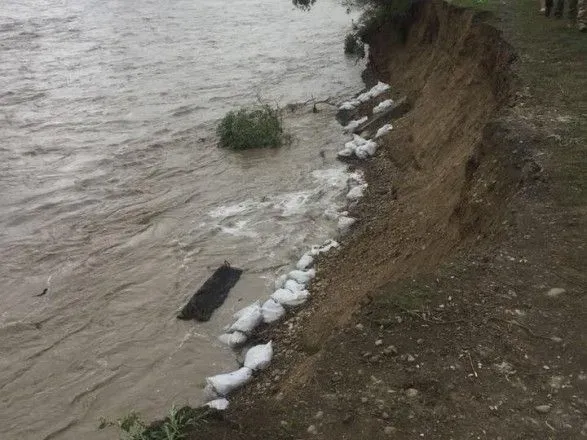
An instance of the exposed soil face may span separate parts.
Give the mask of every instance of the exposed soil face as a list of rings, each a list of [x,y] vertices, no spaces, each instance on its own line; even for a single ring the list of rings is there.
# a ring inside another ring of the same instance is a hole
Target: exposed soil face
[[[555,202],[556,193],[548,178],[548,163],[537,162],[537,151],[550,148],[549,140],[533,121],[521,116],[511,80],[512,49],[497,30],[482,21],[476,13],[431,0],[418,8],[403,43],[385,28],[370,36],[371,66],[378,78],[407,93],[413,109],[398,121],[373,160],[364,167],[370,187],[354,214],[360,218],[359,225],[344,242],[344,249],[319,261],[310,305],[281,325],[261,331],[257,338],[277,341],[273,366],[233,399],[223,421],[205,424],[192,438],[313,438],[336,439],[383,438],[501,438],[505,439],[578,438],[587,434],[587,369],[585,295],[584,205],[563,211]]]

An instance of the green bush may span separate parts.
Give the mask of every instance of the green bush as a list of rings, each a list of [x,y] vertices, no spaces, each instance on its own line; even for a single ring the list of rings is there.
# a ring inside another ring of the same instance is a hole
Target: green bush
[[[136,412],[132,412],[125,417],[115,422],[109,422],[103,419],[101,420],[99,429],[103,429],[107,426],[118,426],[121,440],[182,440],[186,439],[190,431],[197,429],[205,422],[210,413],[209,408],[192,408],[186,406],[180,409],[172,406],[167,417],[163,420],[146,425]]]
[[[237,111],[230,111],[221,121],[217,129],[217,133],[219,137],[219,145],[224,148],[239,150],[254,148],[274,148],[282,145],[284,141],[284,134],[281,117],[278,109],[274,109],[267,105],[263,105],[253,108],[242,108]]]
[[[362,2],[366,8],[360,18],[357,33],[358,37],[364,40],[371,34],[379,29],[383,25],[393,23],[396,31],[402,31],[409,21],[411,13],[416,2],[413,0],[364,0]]]
[[[364,58],[365,54],[365,48],[364,44],[355,33],[350,33],[345,36],[344,50],[345,54],[350,55],[356,56],[360,58]]]

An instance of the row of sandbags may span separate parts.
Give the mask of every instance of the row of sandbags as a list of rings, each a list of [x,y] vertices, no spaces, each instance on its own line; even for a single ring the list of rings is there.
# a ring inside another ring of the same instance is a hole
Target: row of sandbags
[[[286,314],[286,308],[298,306],[306,302],[310,295],[308,285],[315,275],[314,262],[317,256],[340,246],[335,240],[327,240],[322,246],[314,246],[297,261],[295,269],[279,277],[275,283],[275,290],[265,302],[257,301],[232,315],[235,320],[218,339],[232,348],[242,346],[257,327],[263,323],[270,324],[278,321]],[[225,410],[229,404],[226,396],[236,389],[241,387],[252,379],[254,372],[266,368],[271,362],[273,355],[273,346],[271,342],[252,346],[246,351],[242,367],[232,372],[220,374],[206,378],[206,393],[211,399],[206,405],[217,410]],[[362,160],[375,154],[378,144],[373,140],[367,140],[353,133],[353,139],[345,144],[344,149],[338,152],[338,156],[355,156]],[[361,171],[349,173],[347,199],[349,205],[355,204],[362,196],[367,185]],[[372,89],[341,105],[340,109],[351,110],[388,90],[390,86],[380,82]],[[338,229],[341,234],[347,233],[356,220],[348,215],[347,210],[337,214]],[[345,127],[343,131],[351,133],[369,119],[365,117],[358,120],[352,121]],[[393,101],[387,100],[375,106],[374,113],[380,112],[393,105]],[[393,128],[388,124],[378,130],[374,139],[381,137]]]
[[[277,321],[285,315],[287,307],[293,307],[303,304],[309,297],[308,285],[317,272],[312,267],[317,256],[340,246],[335,240],[328,240],[320,246],[314,246],[299,259],[295,269],[277,279],[275,283],[275,290],[269,299],[264,302],[258,301],[236,312],[233,316],[235,320],[219,338],[224,343],[232,347],[237,347],[243,345],[256,327],[263,323],[272,323]],[[243,367],[231,372],[220,374],[206,378],[206,394],[211,400],[205,405],[218,410],[223,410],[227,408],[229,403],[226,397],[229,393],[242,386],[251,380],[255,371],[264,369],[270,364],[273,354],[273,348],[271,340],[269,343],[256,345],[248,349],[245,353]]]

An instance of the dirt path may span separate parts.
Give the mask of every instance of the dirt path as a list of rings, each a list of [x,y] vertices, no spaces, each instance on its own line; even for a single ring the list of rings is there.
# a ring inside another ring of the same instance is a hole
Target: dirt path
[[[259,335],[259,339],[275,339],[277,351],[273,365],[236,397],[222,420],[210,421],[191,434],[191,439],[360,439],[367,438],[422,439],[587,439],[587,250],[586,190],[587,186],[587,38],[560,21],[550,21],[538,15],[537,1],[524,0],[497,2],[486,3],[497,15],[493,18],[432,1],[422,8],[404,44],[394,43],[393,35],[385,30],[371,35],[372,65],[378,76],[409,96],[414,109],[400,120],[375,160],[365,168],[370,190],[356,211],[362,222],[345,243],[345,251],[320,261],[311,305],[284,323]],[[487,21],[503,31],[504,39]]]

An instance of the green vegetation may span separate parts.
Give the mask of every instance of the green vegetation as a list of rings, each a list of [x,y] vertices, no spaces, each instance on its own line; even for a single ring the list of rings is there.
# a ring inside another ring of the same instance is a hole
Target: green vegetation
[[[186,406],[178,409],[174,406],[172,406],[167,417],[163,420],[147,425],[143,422],[140,416],[134,411],[130,413],[125,417],[114,422],[109,422],[104,419],[100,420],[99,430],[109,426],[116,426],[120,430],[120,440],[181,440],[186,439],[189,433],[206,422],[206,417],[210,415],[211,410],[207,408],[193,408]]]
[[[345,39],[344,50],[345,54],[351,56],[355,56],[359,58],[365,58],[365,46],[364,44],[357,35],[353,33],[347,34]]]
[[[254,108],[242,108],[237,111],[230,111],[221,121],[217,129],[217,133],[220,139],[219,145],[224,148],[228,148],[236,150],[241,150],[255,148],[273,148],[281,146],[284,142],[285,138],[279,109],[271,107],[267,105],[262,105]]]

